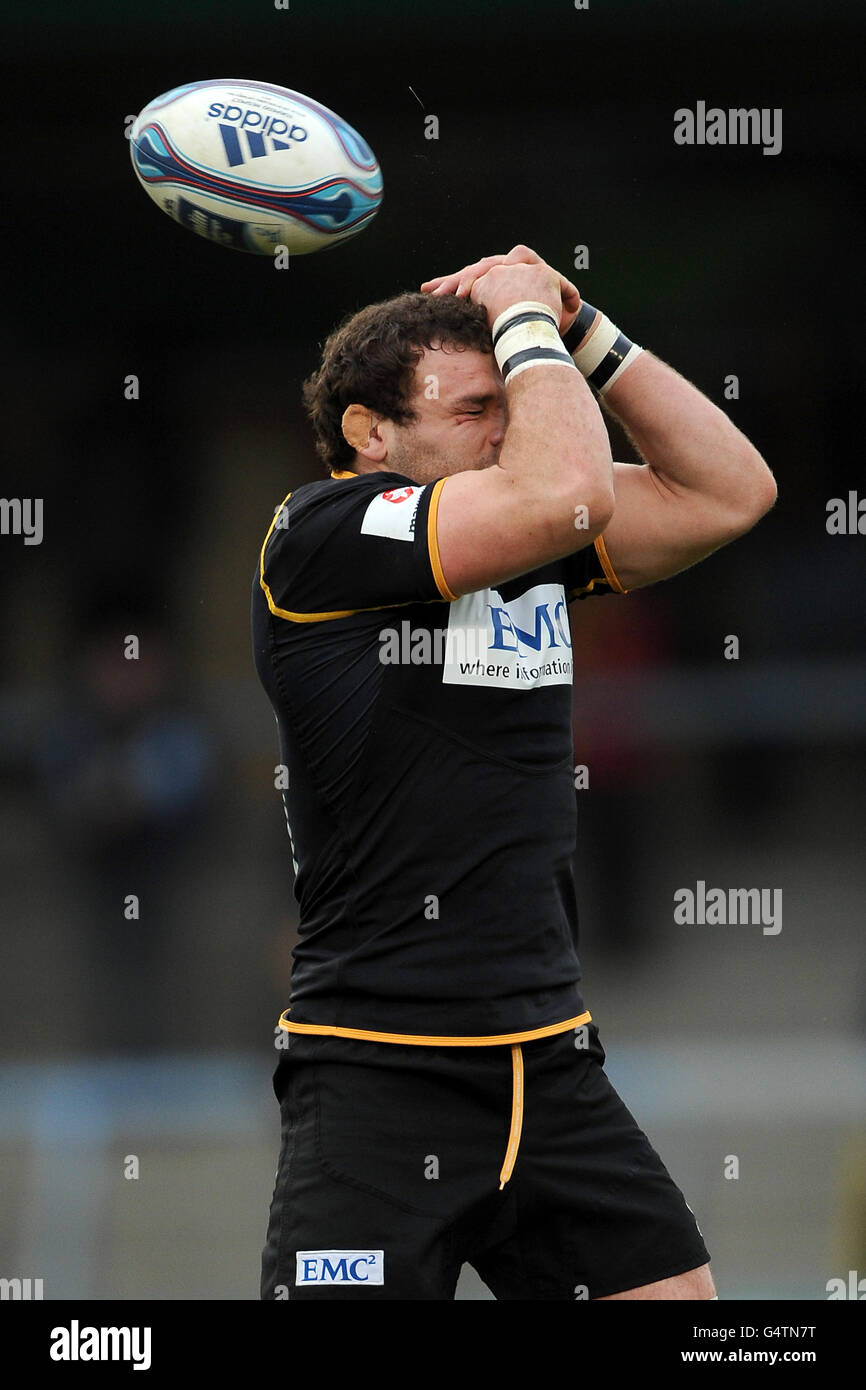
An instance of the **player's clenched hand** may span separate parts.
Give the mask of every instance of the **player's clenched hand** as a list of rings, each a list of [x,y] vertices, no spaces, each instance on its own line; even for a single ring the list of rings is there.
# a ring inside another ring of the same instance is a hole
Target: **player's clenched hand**
[[[453,293],[459,297],[469,296],[474,283],[496,266],[508,264],[548,265],[530,248],[519,243],[506,255],[499,254],[486,257],[448,276],[439,276],[425,282],[420,286],[421,292],[437,294]],[[561,333],[566,332],[579,311],[581,302],[579,292],[574,284],[551,267],[547,267],[558,281],[562,307],[559,329]]]
[[[486,308],[491,329],[498,315],[510,306],[521,301],[539,301],[548,305],[559,321],[562,313],[562,301],[557,273],[543,262],[535,264],[510,264],[504,261],[491,267],[485,274],[474,280],[469,295],[470,299]]]

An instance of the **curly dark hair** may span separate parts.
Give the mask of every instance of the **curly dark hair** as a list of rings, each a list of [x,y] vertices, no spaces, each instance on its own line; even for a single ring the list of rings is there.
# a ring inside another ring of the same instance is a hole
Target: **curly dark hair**
[[[350,467],[356,452],[342,435],[341,418],[348,405],[356,402],[402,426],[418,418],[410,402],[415,389],[414,371],[425,349],[441,345],[459,350],[474,349],[488,354],[493,350],[486,309],[465,298],[408,292],[368,306],[346,317],[324,342],[321,365],[303,384],[303,400],[314,431],[317,451],[329,473]]]

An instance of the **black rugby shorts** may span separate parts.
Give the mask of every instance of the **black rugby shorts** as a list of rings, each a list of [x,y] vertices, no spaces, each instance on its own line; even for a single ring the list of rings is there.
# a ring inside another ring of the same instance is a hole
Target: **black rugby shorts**
[[[262,1265],[261,1299],[451,1300],[462,1264],[471,1264],[498,1300],[567,1300],[600,1298],[685,1272],[707,1263],[710,1258],[693,1214],[656,1152],[609,1082],[596,1024],[524,1044],[475,1047],[420,1046],[290,1034],[273,1078],[282,1118],[281,1146]]]

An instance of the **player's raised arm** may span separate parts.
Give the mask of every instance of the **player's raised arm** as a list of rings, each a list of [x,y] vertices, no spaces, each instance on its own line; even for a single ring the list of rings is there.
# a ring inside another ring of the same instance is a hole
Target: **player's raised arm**
[[[614,502],[611,448],[602,415],[585,381],[564,355],[557,330],[563,308],[557,278],[544,263],[495,266],[474,282],[470,298],[486,307],[494,337],[494,348],[505,385],[507,424],[497,464],[475,471],[460,471],[448,477],[442,487],[437,516],[438,547],[444,577],[452,593],[463,594],[507,580],[590,544],[609,524]]]
[[[620,582],[627,590],[644,586],[677,573],[750,530],[777,500],[776,482],[762,457],[724,412],[674,370],[648,352],[632,348],[633,360],[623,356],[631,346],[599,311],[582,340],[575,345],[575,361],[601,391],[604,405],[623,425],[645,461],[642,465],[614,463],[615,513],[604,535],[607,554]]]

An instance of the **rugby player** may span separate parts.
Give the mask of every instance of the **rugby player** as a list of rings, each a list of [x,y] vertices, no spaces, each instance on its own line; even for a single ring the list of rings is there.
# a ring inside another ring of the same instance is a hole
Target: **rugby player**
[[[599,1031],[578,989],[577,920],[572,865],[576,833],[570,693],[581,618],[567,606],[588,596],[624,594],[683,570],[749,530],[776,500],[775,482],[762,457],[718,407],[581,299],[575,286],[527,247],[519,246],[352,315],[332,333],[303,394],[327,477],[298,487],[276,510],[253,582],[254,660],[278,721],[299,920],[290,1005],[279,1022],[288,1035],[274,1077],[283,1131],[260,1280],[263,1299],[452,1299],[462,1264],[471,1263],[498,1299],[713,1299],[709,1256],[694,1216],[661,1160],[607,1079]],[[644,463],[614,464],[599,399],[628,432]]]

